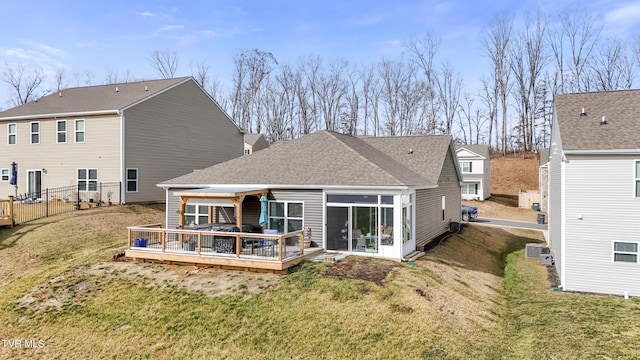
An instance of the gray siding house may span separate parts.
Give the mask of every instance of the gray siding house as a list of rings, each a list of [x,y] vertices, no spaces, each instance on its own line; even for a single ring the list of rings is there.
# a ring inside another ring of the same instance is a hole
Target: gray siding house
[[[457,145],[456,151],[460,169],[463,179],[461,194],[463,200],[476,200],[483,201],[487,199],[491,196],[491,171],[489,145]]]
[[[244,155],[248,155],[256,151],[269,147],[269,144],[262,134],[257,133],[249,133],[244,135]]]
[[[415,251],[418,244],[426,243],[449,229],[450,223],[460,221],[460,190],[461,178],[451,136],[369,137],[357,137],[326,131],[322,131],[293,140],[279,142],[263,150],[166,181],[159,184],[167,193],[166,227],[170,229],[196,227],[208,223],[226,222],[248,224],[247,231],[257,228],[261,211],[259,197],[266,194],[268,201],[267,223],[263,227],[285,234],[301,230],[305,230],[305,239],[313,246],[334,251],[376,257],[400,259]],[[232,204],[223,198],[229,194],[245,194],[257,196],[242,196],[241,204]],[[189,197],[189,193],[210,193],[210,199]],[[241,209],[242,222],[237,220],[235,209]]]
[[[640,296],[640,276],[639,245],[640,221],[633,220],[640,215],[640,124],[637,118],[640,111],[640,91],[636,90],[557,95],[554,101],[554,119],[549,157],[549,243],[564,290],[621,295]]]
[[[93,197],[99,183],[121,183],[121,194],[113,196],[115,201],[132,202],[165,201],[165,192],[155,184],[198,168],[202,168],[243,155],[243,133],[205,91],[190,77],[64,89],[29,103],[0,112],[0,128],[5,134],[5,140],[0,142],[0,170],[4,176],[13,161],[18,164],[18,193],[37,193],[42,189],[82,184],[81,198]],[[0,197],[14,194],[15,189],[3,175],[0,181]]]

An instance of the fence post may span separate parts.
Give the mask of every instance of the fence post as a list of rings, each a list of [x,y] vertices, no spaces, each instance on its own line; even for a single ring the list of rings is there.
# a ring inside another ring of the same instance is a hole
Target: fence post
[[[45,190],[45,217],[48,217],[49,215],[49,190],[47,187]]]

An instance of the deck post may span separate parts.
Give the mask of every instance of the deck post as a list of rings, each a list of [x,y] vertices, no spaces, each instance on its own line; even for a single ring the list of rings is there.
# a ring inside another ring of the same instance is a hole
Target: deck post
[[[304,232],[301,232],[299,236],[300,247],[301,249],[301,253],[304,254]]]
[[[239,234],[234,236],[236,237],[236,257],[240,257],[240,253],[242,249],[241,246],[241,238]]]
[[[166,230],[162,230],[161,235],[161,240],[162,252],[165,252],[166,250]]]
[[[198,232],[197,241],[197,252],[199,256],[201,253],[201,237],[202,233],[200,232]]]
[[[15,215],[13,209],[13,200],[14,200],[13,196],[9,196],[9,203],[8,201],[9,207],[9,214],[8,214],[10,222],[10,226],[12,229],[15,222]]]
[[[279,245],[278,258],[279,261],[282,261],[283,255],[283,246],[284,238],[281,236],[279,236],[279,242],[278,240]]]
[[[132,233],[131,229],[128,229],[128,246],[130,249],[132,245],[131,244],[131,233]]]

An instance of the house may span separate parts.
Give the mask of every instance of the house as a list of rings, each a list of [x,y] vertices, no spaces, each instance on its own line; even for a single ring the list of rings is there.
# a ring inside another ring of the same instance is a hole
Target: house
[[[266,140],[262,134],[250,133],[244,134],[244,155],[248,155],[256,151],[269,147],[269,143]]]
[[[17,107],[0,112],[0,127],[5,133],[5,141],[0,143],[0,197],[14,194],[14,186],[10,186],[7,175],[12,161],[18,164],[18,194],[30,193],[41,199],[43,189],[74,185],[80,186],[80,198],[92,197],[100,188],[99,184],[112,182],[123,184],[115,189],[114,201],[133,202],[165,201],[165,192],[156,186],[158,182],[243,155],[243,133],[207,93],[190,77],[177,78],[65,89]]]
[[[266,149],[169,180],[158,185],[167,191],[166,226],[163,234],[155,234],[161,230],[133,227],[131,237],[166,239],[157,241],[154,249],[132,246],[126,256],[145,259],[181,261],[240,267],[264,267],[281,270],[295,263],[281,255],[284,250],[293,256],[304,255],[307,250],[321,250],[401,260],[421,245],[430,241],[448,230],[451,223],[460,221],[460,175],[451,136],[365,137],[357,137],[326,131],[321,131],[293,140],[279,142]],[[173,251],[163,250],[171,247],[168,237],[190,236],[204,238],[212,233],[196,231],[201,228],[217,231],[229,229],[223,223],[235,223],[236,239],[226,248],[234,249],[230,257],[199,242],[194,251],[180,251],[179,244]],[[256,258],[246,247],[255,236],[273,240],[278,251]],[[279,240],[292,234],[303,238],[307,245],[293,250]],[[274,230],[278,235],[254,235],[252,231],[260,232],[264,228]]]
[[[557,95],[554,100],[554,112],[549,159],[549,245],[564,290],[621,295],[640,296],[640,276],[639,245],[640,221],[636,221],[640,215],[640,125],[637,115],[640,111],[640,90],[597,92]]]
[[[540,200],[540,211],[546,212],[548,208],[548,203],[549,169],[549,148],[539,149],[539,191],[538,189]]]
[[[463,200],[476,200],[483,201],[487,199],[491,196],[491,172],[489,147],[486,145],[458,145],[456,151],[460,169],[463,179],[463,183],[461,191]]]

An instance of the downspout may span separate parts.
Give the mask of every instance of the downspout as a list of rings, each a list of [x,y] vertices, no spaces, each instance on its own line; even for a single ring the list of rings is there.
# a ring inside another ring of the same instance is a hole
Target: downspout
[[[126,184],[124,180],[125,168],[125,118],[124,114],[121,110],[117,110],[120,117],[120,148],[121,146],[120,153],[120,174],[119,178],[120,184],[120,199],[121,205],[126,203],[125,193],[127,192],[125,190]]]

